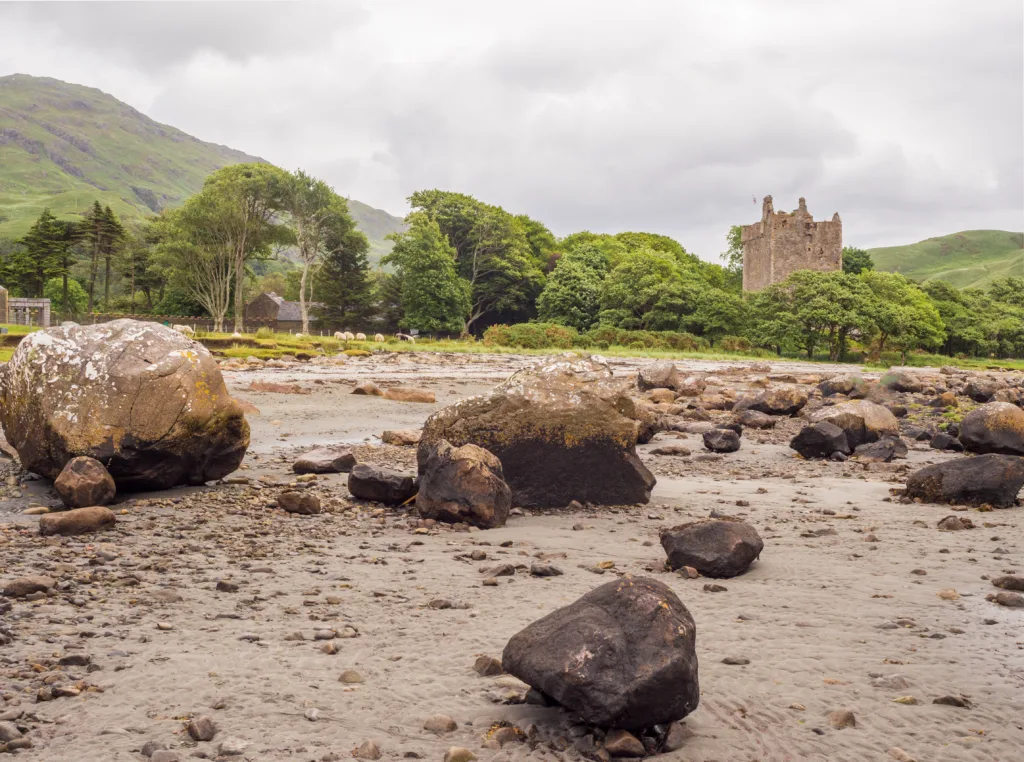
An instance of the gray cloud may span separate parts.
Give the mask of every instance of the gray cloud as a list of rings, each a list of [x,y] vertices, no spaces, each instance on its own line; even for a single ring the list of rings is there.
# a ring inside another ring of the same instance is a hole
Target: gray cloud
[[[841,212],[848,242],[865,246],[903,243],[972,227],[1024,228],[1024,52],[1022,7],[1013,0],[968,5],[956,0],[841,2],[721,0],[715,3],[518,3],[216,4],[21,7],[0,5],[0,73],[25,70],[103,88],[151,115],[194,134],[322,175],[345,194],[402,215],[405,197],[420,187],[442,187],[466,192],[545,221],[557,233],[643,229],[670,234],[706,259],[717,256],[729,225],[755,220],[764,194],[774,194],[777,208],[793,208],[801,195],[818,218]],[[113,29],[89,14],[109,8],[131,9]]]

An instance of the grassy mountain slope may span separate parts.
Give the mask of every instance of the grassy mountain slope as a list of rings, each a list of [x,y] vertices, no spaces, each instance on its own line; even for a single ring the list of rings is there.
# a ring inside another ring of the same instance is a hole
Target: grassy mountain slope
[[[25,233],[46,206],[63,218],[75,218],[97,199],[125,218],[137,218],[177,204],[201,189],[204,179],[212,172],[226,165],[264,160],[224,146],[203,142],[175,128],[160,124],[101,90],[17,73],[0,78],[0,236],[15,238]],[[382,237],[402,225],[400,219],[352,199],[349,206],[358,225],[371,240],[371,259],[376,260],[391,247]]]
[[[1024,233],[989,230],[964,231],[903,246],[868,249],[877,270],[901,273],[911,279],[922,282],[933,279],[943,280],[957,287],[983,287],[995,279],[1008,276],[1024,277]]]

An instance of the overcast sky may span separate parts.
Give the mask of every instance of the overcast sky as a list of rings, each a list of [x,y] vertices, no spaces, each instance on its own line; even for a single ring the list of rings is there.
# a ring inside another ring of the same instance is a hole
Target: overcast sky
[[[1021,0],[728,0],[473,2],[363,2],[359,3],[0,3],[0,75],[22,72],[98,87],[151,116],[200,138],[244,150],[288,169],[301,167],[329,181],[340,193],[403,216],[412,191],[432,187],[461,191],[545,222],[558,236],[582,229],[603,232],[646,230],[670,235],[706,259],[718,257],[729,225],[756,221],[762,195],[773,194],[777,209],[793,209],[802,195],[817,219],[843,216],[845,243],[864,247],[902,244],[967,228],[1024,229],[1024,13]]]

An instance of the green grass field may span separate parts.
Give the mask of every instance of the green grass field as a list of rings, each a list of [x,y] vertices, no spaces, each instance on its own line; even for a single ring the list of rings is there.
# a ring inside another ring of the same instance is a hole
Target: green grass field
[[[870,249],[869,252],[878,270],[900,273],[913,280],[923,282],[934,279],[943,280],[959,288],[970,287],[984,287],[996,279],[1009,276],[1024,277],[1024,233],[989,230],[973,230],[939,237],[904,246]]]

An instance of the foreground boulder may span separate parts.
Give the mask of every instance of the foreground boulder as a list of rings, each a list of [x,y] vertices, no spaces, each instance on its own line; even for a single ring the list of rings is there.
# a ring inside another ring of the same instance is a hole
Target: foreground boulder
[[[527,626],[510,639],[501,658],[502,668],[588,722],[599,726],[631,730],[679,720],[696,709],[700,698],[695,640],[695,624],[689,612],[672,590],[655,579],[624,577],[596,588],[573,603]]]
[[[934,503],[964,503],[972,505],[988,504],[994,507],[1012,507],[1024,483],[1024,459],[1018,457],[998,454],[987,454],[974,457],[961,458],[925,467],[911,474],[907,481],[906,496]]]
[[[54,482],[54,486],[63,503],[72,508],[106,505],[112,501],[116,493],[115,482],[101,462],[87,456],[80,456],[72,459],[67,463]]]
[[[759,555],[765,545],[754,527],[738,519],[724,518],[702,520],[663,530],[660,536],[661,543],[668,557],[668,565],[674,570],[688,565],[707,577],[730,578],[744,573]]]
[[[540,507],[563,507],[573,500],[608,505],[648,502],[656,479],[636,455],[635,447],[642,428],[642,414],[629,395],[628,380],[614,377],[608,366],[598,358],[567,357],[516,373],[489,393],[464,399],[434,414],[426,421],[418,451],[419,466],[421,474],[433,449],[443,439],[458,447],[471,443],[492,452],[500,462],[516,505]]]
[[[791,441],[789,446],[806,459],[822,459],[829,458],[833,453],[839,452],[847,456],[852,452],[845,433],[841,428],[827,421],[822,421],[803,428]]]
[[[21,341],[0,377],[0,424],[26,469],[55,480],[72,457],[88,456],[104,463],[119,490],[162,489],[181,484],[198,485],[227,475],[237,469],[249,445],[249,428],[239,404],[228,395],[219,368],[206,348],[164,325],[124,319],[91,326],[71,325],[30,333]]]
[[[511,505],[511,491],[503,479],[501,463],[493,454],[473,444],[455,448],[443,439],[428,458],[420,478],[416,504],[421,517],[450,522],[463,522],[483,528],[494,528],[505,525]]]
[[[348,490],[354,498],[392,504],[404,503],[417,493],[415,477],[386,468],[364,464],[358,464],[349,471]]]
[[[665,361],[650,364],[641,368],[638,374],[638,387],[640,391],[647,391],[655,389],[675,389],[680,383],[678,371],[674,362]]]
[[[899,421],[886,407],[864,400],[857,400],[819,409],[810,415],[809,421],[813,423],[828,422],[837,426],[844,431],[849,447],[854,448],[866,442],[874,442],[886,436],[899,436]]]
[[[293,463],[293,471],[298,474],[319,474],[348,472],[356,464],[356,459],[352,451],[346,448],[319,447],[305,453]]]
[[[960,424],[959,439],[967,451],[979,453],[1000,453],[1012,455],[1024,455],[1024,410],[1008,402],[990,402],[965,415]]]
[[[806,392],[795,387],[784,387],[763,392],[747,405],[747,409],[758,411],[769,415],[788,416],[796,414],[807,404],[808,396]]]
[[[39,522],[39,533],[44,536],[57,535],[69,536],[98,531],[114,525],[116,521],[115,515],[110,509],[100,506],[94,506],[74,509],[67,511],[41,515]]]

